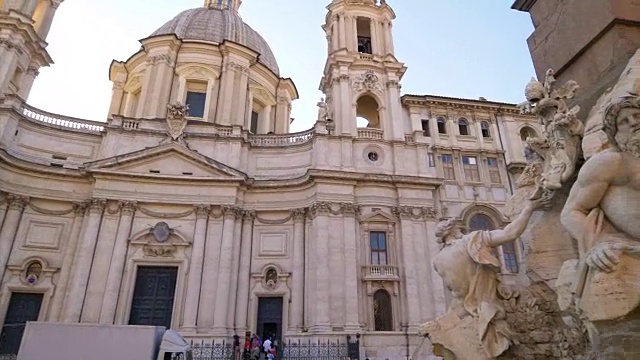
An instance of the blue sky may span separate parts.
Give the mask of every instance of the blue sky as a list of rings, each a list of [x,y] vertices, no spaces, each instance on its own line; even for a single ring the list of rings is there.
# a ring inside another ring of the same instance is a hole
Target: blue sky
[[[429,94],[477,99],[480,95],[490,100],[517,103],[522,101],[524,87],[534,73],[526,41],[533,28],[528,14],[509,9],[512,0],[386,0],[396,11],[397,18],[394,23],[394,42],[397,58],[409,67],[402,82],[402,93]],[[183,10],[204,5],[204,0],[67,0],[59,8],[48,39],[50,52],[56,64],[41,71],[29,99],[30,104],[47,111],[93,120],[105,121],[113,87],[108,80],[108,68],[112,59],[125,60],[140,48],[139,41]],[[316,103],[322,94],[317,90],[325,61],[327,47],[324,33],[321,29],[329,0],[244,0],[240,10],[241,17],[266,39],[276,56],[282,76],[293,78],[301,97],[293,103],[293,132],[311,128],[317,113]]]

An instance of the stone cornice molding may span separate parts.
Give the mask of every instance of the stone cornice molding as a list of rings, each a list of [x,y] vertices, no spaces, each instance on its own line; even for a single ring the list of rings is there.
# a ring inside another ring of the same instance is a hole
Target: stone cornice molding
[[[536,118],[532,115],[522,115],[516,104],[500,103],[470,99],[442,98],[443,99],[434,98],[429,95],[424,96],[414,95],[404,95],[401,99],[402,104],[406,106],[440,107],[451,109],[476,110],[481,110],[493,112],[501,114],[512,114],[533,119]]]
[[[25,207],[30,202],[30,198],[26,196],[19,195],[13,194],[7,194],[6,199],[6,200],[8,204],[8,208],[11,210],[17,210],[22,211]]]
[[[393,207],[392,210],[393,215],[402,220],[436,220],[438,216],[437,215],[437,210],[432,207],[423,207],[403,206]]]

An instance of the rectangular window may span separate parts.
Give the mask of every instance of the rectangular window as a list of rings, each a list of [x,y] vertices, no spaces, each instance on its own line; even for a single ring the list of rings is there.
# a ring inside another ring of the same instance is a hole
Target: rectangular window
[[[423,136],[428,137],[430,137],[429,120],[427,119],[422,119],[421,122]]]
[[[453,159],[452,155],[442,155],[441,159],[442,159],[443,166],[444,172],[444,178],[447,180],[455,180],[455,173],[454,168]]]
[[[489,170],[490,182],[496,184],[502,183],[501,182],[500,173],[498,165],[498,159],[496,158],[487,158],[487,162]]]
[[[513,242],[502,245],[503,257],[506,270],[510,273],[518,273],[519,269],[516,251],[514,244]]]
[[[441,134],[447,134],[446,127],[446,122],[444,118],[439,118],[437,119],[437,123],[438,133]]]
[[[360,17],[356,19],[357,34],[357,38],[358,52],[361,53],[372,54],[372,43],[371,24],[371,20],[368,18]]]
[[[250,133],[256,134],[257,132],[259,116],[258,112],[254,111],[252,111],[251,116]]]
[[[369,234],[370,239],[371,251],[371,265],[388,265],[387,252],[386,233],[378,231],[371,231]]]
[[[480,182],[479,170],[476,157],[464,156],[462,158],[465,180],[468,182]]]
[[[207,83],[198,81],[188,81],[187,84],[187,92],[185,104],[189,105],[189,112],[188,110],[189,117],[204,118],[206,98],[207,94]]]
[[[433,153],[428,153],[428,161],[429,167],[435,167],[435,158]]]

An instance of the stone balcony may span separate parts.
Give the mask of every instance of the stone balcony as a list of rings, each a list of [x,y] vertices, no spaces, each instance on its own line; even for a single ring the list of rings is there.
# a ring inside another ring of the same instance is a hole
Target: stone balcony
[[[362,279],[365,281],[379,281],[383,280],[392,281],[399,281],[399,270],[397,266],[389,265],[363,265],[362,268]]]

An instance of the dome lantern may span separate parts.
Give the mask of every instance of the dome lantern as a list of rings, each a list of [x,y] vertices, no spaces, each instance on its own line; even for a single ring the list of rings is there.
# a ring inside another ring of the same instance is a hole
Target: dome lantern
[[[224,9],[235,9],[237,12],[242,2],[242,0],[205,0],[205,7],[207,8]]]

